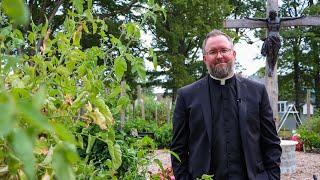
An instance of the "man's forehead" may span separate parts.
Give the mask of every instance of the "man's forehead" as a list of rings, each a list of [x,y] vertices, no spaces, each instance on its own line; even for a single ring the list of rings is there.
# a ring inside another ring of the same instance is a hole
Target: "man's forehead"
[[[219,36],[215,36],[209,37],[206,43],[206,46],[204,47],[209,48],[208,45],[214,45],[218,43],[220,44],[218,45],[224,44],[229,47],[231,48],[232,46],[231,42],[229,40],[226,36],[222,35],[217,35]],[[216,42],[219,40],[221,42]]]
[[[226,36],[222,35],[216,35],[218,36],[213,36],[209,37],[207,41],[215,39],[223,39],[227,41],[229,41],[229,40]]]

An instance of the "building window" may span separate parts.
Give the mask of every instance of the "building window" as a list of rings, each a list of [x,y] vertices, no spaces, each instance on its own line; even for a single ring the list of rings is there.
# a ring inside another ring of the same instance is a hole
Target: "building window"
[[[279,101],[278,104],[278,112],[280,113],[284,113],[286,111],[287,105],[287,101]]]

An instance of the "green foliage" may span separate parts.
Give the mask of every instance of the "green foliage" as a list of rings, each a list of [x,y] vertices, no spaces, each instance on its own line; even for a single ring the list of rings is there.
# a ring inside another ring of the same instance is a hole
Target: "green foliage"
[[[169,148],[171,143],[172,137],[172,125],[164,124],[163,125],[157,128],[155,132],[155,141],[157,144],[159,148],[164,148],[162,147]]]
[[[320,148],[320,116],[318,115],[316,115],[311,118],[307,120],[304,124],[300,126],[297,132],[299,133],[306,147],[310,149],[315,148]]]
[[[139,132],[155,132],[155,131],[157,128],[157,126],[155,122],[151,122],[146,120],[141,119],[137,118],[139,119],[130,120],[126,121],[124,128],[124,132],[128,134],[131,134],[131,131],[134,129],[138,131]]]
[[[202,41],[204,40],[206,34],[214,28],[222,28],[222,22],[231,12],[232,8],[228,1],[218,0],[213,1],[209,0],[196,0],[188,1],[174,0],[170,1],[158,0],[154,1],[162,6],[163,6],[166,11],[167,16],[158,15],[161,17],[156,22],[152,31],[155,36],[154,40],[157,41],[155,50],[154,51],[158,56],[156,65],[161,67],[161,72],[155,73],[149,72],[150,79],[154,81],[151,84],[161,85],[164,89],[165,87],[167,94],[170,90],[172,92],[174,100],[177,89],[196,80],[205,74],[206,70],[201,59],[198,54],[201,52]],[[161,83],[158,83],[157,79],[161,75],[165,76]]]
[[[142,139],[134,145],[126,145],[126,139],[117,137],[114,128],[114,118],[120,106],[124,108],[129,100],[119,97],[119,93],[112,94],[113,90],[120,90],[120,82],[127,69],[125,65],[132,65],[143,80],[144,68],[139,57],[135,57],[133,51],[128,48],[130,44],[139,40],[140,27],[146,23],[147,18],[139,24],[133,22],[121,25],[121,35],[109,34],[106,22],[93,15],[91,9],[87,9],[83,0],[72,0],[69,5],[70,9],[65,13],[65,17],[58,31],[52,32],[50,28],[50,18],[44,23],[36,24],[32,21],[27,32],[20,31],[19,26],[13,25],[26,23],[29,18],[27,7],[21,0],[1,1],[0,63],[0,166],[5,168],[0,177],[6,179],[78,179],[115,179],[132,174],[127,170],[133,170],[134,178],[139,172],[137,166],[145,165],[148,160],[144,157],[148,151],[144,148],[156,147],[151,139]],[[81,41],[84,33],[92,33],[102,39],[99,43],[100,48],[96,46],[83,48]],[[131,164],[129,169],[123,168],[125,162],[130,162],[134,159],[132,163],[139,162],[135,164]],[[108,63],[99,63],[99,59],[107,59]],[[92,1],[88,1],[88,7],[92,8]],[[149,11],[160,11],[151,7]],[[126,56],[126,61],[120,60]],[[140,151],[133,151],[136,147]]]
[[[115,63],[114,68],[115,73],[118,78],[116,79],[119,81],[121,80],[123,76],[125,71],[127,70],[127,66],[126,62],[123,58],[119,57],[120,58],[115,59]]]
[[[291,140],[292,134],[293,133],[289,130],[280,130],[278,134],[280,136],[278,137],[282,137],[280,138],[286,140]]]
[[[165,124],[161,125],[157,125],[156,122],[139,119],[134,119],[136,120],[130,120],[126,122],[124,128],[124,132],[127,134],[134,135],[134,132],[141,133],[141,132],[145,132],[154,133],[154,141],[156,144],[158,148],[169,148],[170,146],[171,141],[172,137],[172,125]]]
[[[143,138],[137,140],[134,146],[139,149],[144,149],[149,150],[146,152],[150,152],[156,148],[156,145],[153,139],[148,136],[144,136]],[[146,153],[145,155],[147,155]]]
[[[319,59],[317,55],[319,52],[319,38],[314,34],[319,34],[319,27],[314,26],[306,28],[298,27],[289,27],[279,32],[283,38],[283,45],[279,53],[280,57],[279,56],[278,66],[280,74],[279,79],[279,94],[281,99],[294,101],[297,107],[301,106],[305,100],[306,94],[306,89],[315,89],[316,105],[318,106],[320,98],[319,83]],[[303,1],[298,0],[294,3],[291,1],[284,0],[281,9],[281,16],[286,17],[309,16],[318,16],[320,11],[320,7],[319,3],[310,3],[303,5]],[[286,11],[290,8],[293,11]]]
[[[29,12],[27,6],[25,5],[23,0],[3,0],[1,3],[1,8],[12,21],[16,24],[27,24],[29,20]]]
[[[35,158],[32,151],[33,151],[33,144],[31,138],[22,130],[19,131],[14,133],[11,141],[13,150],[14,151],[16,156],[21,160],[22,164],[24,164],[23,168],[26,175],[28,179],[35,179]]]

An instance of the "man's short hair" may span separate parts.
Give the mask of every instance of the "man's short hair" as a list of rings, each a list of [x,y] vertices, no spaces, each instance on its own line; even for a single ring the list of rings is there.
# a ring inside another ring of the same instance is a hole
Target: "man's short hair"
[[[203,42],[202,47],[202,51],[203,55],[206,54],[205,49],[205,48],[207,41],[210,37],[214,37],[219,36],[221,35],[226,37],[229,41],[230,42],[232,47],[233,47],[233,43],[232,39],[228,35],[221,31],[216,29],[213,30],[206,35],[206,37]]]

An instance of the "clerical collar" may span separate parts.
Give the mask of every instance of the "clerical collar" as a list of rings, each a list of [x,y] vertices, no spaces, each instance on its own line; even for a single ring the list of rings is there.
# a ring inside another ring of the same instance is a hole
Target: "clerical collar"
[[[220,85],[225,85],[227,80],[229,80],[230,78],[230,81],[233,76],[234,76],[234,73],[230,74],[230,75],[226,77],[221,79],[219,78],[217,78],[213,76],[210,74],[209,74],[211,78],[217,81],[220,81]]]

